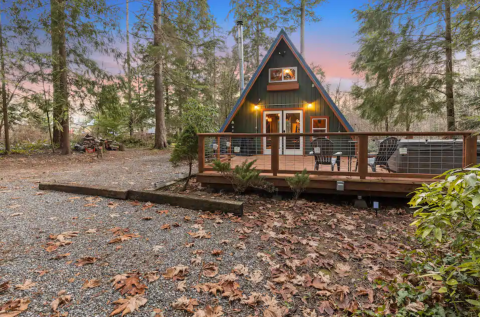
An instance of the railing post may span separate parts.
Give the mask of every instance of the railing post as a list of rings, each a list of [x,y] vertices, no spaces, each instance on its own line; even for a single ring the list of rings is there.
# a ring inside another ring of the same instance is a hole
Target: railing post
[[[273,175],[273,176],[277,176],[279,168],[279,154],[280,150],[279,143],[279,136],[271,136],[271,168]]]
[[[464,145],[463,148],[463,167],[469,167],[473,166],[477,164],[477,135],[464,135],[463,140]]]
[[[203,173],[204,172],[205,158],[205,140],[204,136],[200,135],[198,137],[198,171],[199,173]]]
[[[220,136],[218,136],[217,139],[217,145],[218,145],[217,149],[216,153],[217,151],[216,156],[219,161],[220,159],[220,154],[221,150],[220,141]]]
[[[358,138],[358,171],[361,179],[365,179],[367,177],[368,171],[368,135],[359,135]]]

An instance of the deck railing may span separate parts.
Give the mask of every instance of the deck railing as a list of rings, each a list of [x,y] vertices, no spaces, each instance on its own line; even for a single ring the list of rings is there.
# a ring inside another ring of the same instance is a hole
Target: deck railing
[[[350,176],[365,179],[370,177],[431,178],[451,169],[477,165],[477,136],[470,130],[460,132],[363,132],[341,133],[300,133],[294,134],[276,133],[272,134],[228,133],[213,133],[199,134],[199,173],[213,171],[213,161],[230,162],[232,169],[243,162],[255,160],[255,167],[266,174],[276,175],[293,174],[306,169],[310,175]]]

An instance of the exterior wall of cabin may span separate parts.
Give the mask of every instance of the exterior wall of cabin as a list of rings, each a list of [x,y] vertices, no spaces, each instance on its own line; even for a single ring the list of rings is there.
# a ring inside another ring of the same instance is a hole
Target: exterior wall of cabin
[[[296,109],[304,111],[304,117],[303,132],[307,133],[311,131],[311,116],[327,116],[329,124],[328,128],[329,132],[345,132],[347,131],[336,116],[322,96],[310,78],[284,40],[282,39],[246,97],[244,103],[238,110],[233,119],[233,133],[262,133],[262,124],[263,112],[265,109],[278,110],[287,109],[291,110]],[[299,86],[299,90],[285,91],[267,91],[267,86],[269,83],[269,69],[281,67],[297,67],[297,75]],[[232,122],[226,127],[226,132],[232,132]],[[278,53],[286,50],[286,54],[282,56]],[[254,109],[255,105],[260,106],[259,110]],[[309,103],[313,104],[311,108],[306,107]]]

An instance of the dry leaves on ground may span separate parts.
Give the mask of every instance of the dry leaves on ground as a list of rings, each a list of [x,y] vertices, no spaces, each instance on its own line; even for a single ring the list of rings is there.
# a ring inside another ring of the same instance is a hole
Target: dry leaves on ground
[[[112,280],[112,285],[114,286],[115,290],[119,290],[122,295],[128,294],[133,296],[136,295],[141,295],[145,293],[147,286],[140,281],[139,274],[135,273],[130,274],[126,274],[116,275]]]
[[[27,310],[30,303],[30,301],[27,297],[22,299],[17,299],[8,301],[4,304],[0,306],[0,316],[5,317],[13,317],[18,315]]]
[[[21,290],[28,290],[35,286],[37,284],[31,281],[33,280],[28,279],[26,280],[25,280],[24,284],[21,284],[15,285],[15,288]]]
[[[63,290],[58,293],[58,297],[51,303],[51,307],[53,311],[57,311],[58,307],[59,307],[68,303],[72,300],[72,295],[66,295],[66,292],[67,291]]]
[[[211,262],[203,265],[202,274],[206,277],[215,277],[218,273],[218,267],[215,263]]]
[[[188,273],[188,267],[183,265],[179,265],[174,267],[168,268],[167,269],[165,273],[163,273],[163,277],[167,279],[177,280],[181,280],[185,279],[185,278]]]
[[[183,296],[179,298],[172,304],[173,309],[182,310],[192,313],[194,312],[194,306],[198,306],[199,304],[197,300],[198,299],[190,299],[185,296]]]
[[[96,262],[97,260],[97,258],[93,257],[85,257],[78,259],[75,263],[75,265],[80,267],[86,265],[92,264]]]
[[[125,314],[131,313],[137,310],[142,306],[146,304],[147,300],[146,298],[140,295],[137,295],[132,297],[128,296],[124,299],[120,299],[112,303],[113,304],[117,306],[115,309],[109,316],[113,316],[122,313],[121,317],[122,316],[127,315]]]
[[[91,280],[86,280],[83,285],[82,288],[83,289],[93,288],[97,287],[101,285],[101,281],[97,279],[89,279]]]

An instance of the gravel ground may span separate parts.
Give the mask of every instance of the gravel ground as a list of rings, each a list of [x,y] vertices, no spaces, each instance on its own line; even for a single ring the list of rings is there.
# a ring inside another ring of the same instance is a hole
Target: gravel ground
[[[20,316],[51,316],[50,304],[62,289],[72,296],[72,302],[66,308],[60,308],[59,312],[68,312],[68,316],[107,316],[113,309],[112,302],[122,297],[112,286],[109,280],[116,275],[134,271],[145,273],[154,271],[158,273],[177,265],[189,266],[186,292],[176,291],[176,283],[162,277],[149,285],[146,292],[147,304],[134,316],[151,316],[153,308],[161,308],[168,315],[186,316],[184,312],[172,311],[170,304],[183,295],[199,299],[201,307],[218,301],[215,297],[206,297],[190,287],[199,283],[212,282],[216,279],[203,277],[200,273],[200,266],[195,266],[190,263],[194,251],[199,249],[203,262],[216,262],[219,267],[219,274],[228,274],[235,265],[240,263],[251,268],[266,268],[255,255],[259,239],[246,240],[247,250],[240,250],[229,247],[230,251],[220,256],[210,255],[214,249],[226,250],[226,246],[219,242],[223,240],[231,240],[230,244],[239,243],[231,235],[239,226],[224,215],[222,221],[202,218],[199,212],[168,206],[158,205],[145,209],[144,205],[133,206],[132,202],[88,197],[54,192],[38,192],[36,184],[24,180],[7,183],[0,183],[0,261],[0,283],[10,281],[11,287],[0,296],[0,306],[8,299],[29,297],[31,301],[29,309]],[[51,234],[55,235],[69,231],[79,231],[78,236],[67,239],[73,242],[50,253],[44,249]],[[140,237],[116,244],[107,244],[115,236],[108,230],[115,227],[128,228],[130,233],[137,233]],[[207,232],[211,232],[211,239],[192,238],[187,232],[196,232],[198,228],[191,228],[197,223],[202,225]],[[84,257],[94,257],[98,259],[94,264],[77,267],[74,261]],[[28,291],[15,290],[14,285],[23,284],[26,279],[31,279],[36,285]],[[84,281],[98,278],[102,282],[99,287],[81,290]],[[244,279],[240,284],[243,291],[248,293],[255,287]],[[220,299],[225,311],[234,309],[238,303],[230,306],[227,301]],[[171,230],[159,229],[165,224],[172,224]],[[59,255],[69,253],[66,258],[54,259]],[[96,229],[96,233],[85,233],[90,229]],[[190,249],[185,246],[189,243],[195,243]],[[183,219],[187,216],[191,218],[188,222]],[[168,213],[157,213],[167,209]],[[141,220],[150,216],[152,220]],[[173,223],[178,223],[180,227],[174,227]]]
[[[50,155],[39,155],[18,157],[14,156],[0,160],[0,179],[6,180],[21,179],[31,181],[71,183],[75,183],[87,185],[102,186],[121,189],[134,189],[138,190],[155,188],[155,184],[184,177],[189,169],[185,166],[173,167],[169,161],[170,151],[156,151],[141,149],[128,149],[124,152],[107,152],[102,159],[98,159],[95,154],[88,154],[74,153],[70,156]]]
[[[183,168],[173,169],[168,162],[168,153],[146,152],[113,153],[101,161],[88,156],[58,158],[57,163],[33,161],[31,165],[10,161],[1,169],[0,188],[0,310],[10,300],[27,298],[32,302],[20,316],[88,316],[108,316],[115,308],[113,302],[126,297],[113,288],[111,279],[120,274],[137,272],[148,287],[143,295],[147,302],[130,316],[168,317],[172,316],[185,317],[194,314],[172,308],[172,303],[184,296],[198,301],[194,317],[246,316],[291,317],[346,316],[360,308],[374,310],[391,299],[386,288],[377,288],[374,281],[379,277],[389,282],[402,271],[403,265],[397,258],[402,250],[412,249],[410,216],[400,209],[383,210],[377,218],[371,211],[354,209],[346,205],[301,201],[296,206],[289,201],[279,201],[254,195],[237,197],[232,194],[202,192],[194,181],[189,190],[209,196],[244,200],[246,213],[241,219],[227,215],[215,215],[175,207],[52,192],[39,192],[38,181],[74,182],[119,188],[151,188],[155,182],[173,179]],[[220,283],[227,273],[239,284],[228,284],[215,296],[192,288],[200,283]],[[161,277],[167,269],[181,265],[189,267],[184,291],[177,289],[180,281]],[[71,301],[54,312],[50,306],[60,293],[71,297]],[[109,244],[115,237],[113,227],[135,236],[119,243]],[[60,234],[72,231],[79,233],[54,251],[50,244],[62,242]],[[202,266],[209,263],[218,267],[218,274],[212,277],[204,276]],[[101,283],[94,288],[82,289],[85,281],[97,278]],[[37,284],[27,290],[19,290],[16,285],[24,284],[27,279]],[[74,264],[87,257],[95,257],[95,263],[79,266]],[[233,268],[240,264],[249,269],[247,274],[232,273]],[[229,288],[234,288],[238,298],[224,297]],[[148,283],[145,273],[154,272],[158,279]],[[203,233],[210,238],[197,237]],[[2,287],[6,281],[10,287]]]

